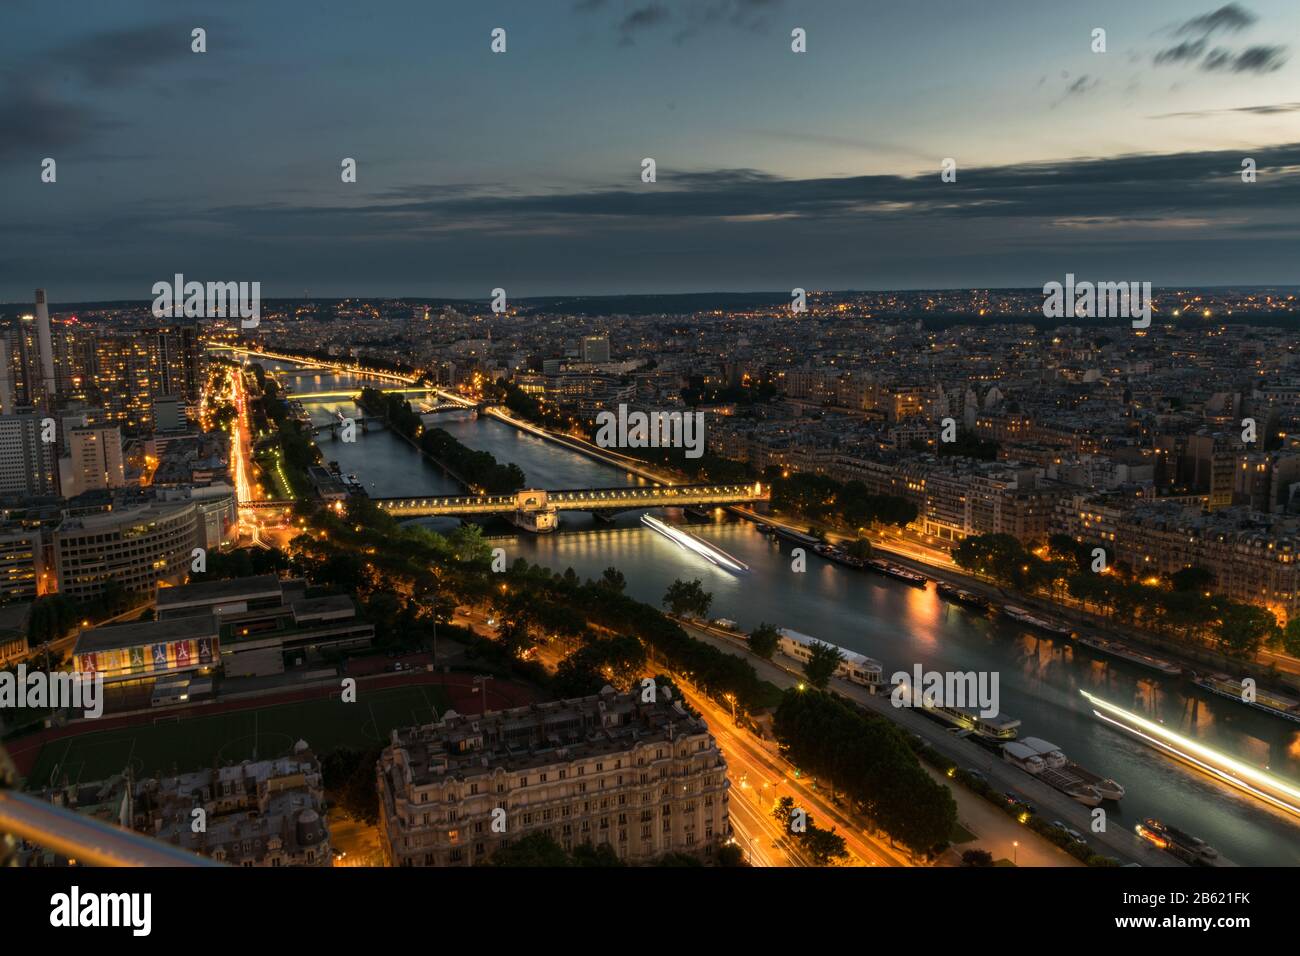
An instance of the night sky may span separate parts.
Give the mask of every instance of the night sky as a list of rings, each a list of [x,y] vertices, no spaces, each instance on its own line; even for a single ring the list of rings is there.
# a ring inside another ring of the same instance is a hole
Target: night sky
[[[261,281],[263,295],[487,296],[499,285],[513,298],[531,295],[846,288],[1037,287],[1065,276],[1174,285],[1300,283],[1300,5],[1293,0],[1254,0],[1225,6],[1193,0],[912,0],[879,4],[870,0],[369,0],[365,2],[3,0],[0,32],[0,302],[30,302],[33,287],[46,286],[53,302],[149,297],[152,284],[181,271],[187,279]],[[192,28],[206,28],[208,53],[190,52]],[[340,182],[342,158],[357,159],[357,183]],[[806,29],[808,53],[790,52],[792,28]],[[657,183],[641,183],[641,159],[657,160]],[[507,30],[507,53],[490,51],[492,28]],[[1258,183],[1241,182],[1242,158],[1257,161]],[[957,182],[939,181],[944,157],[958,161]],[[43,158],[57,160],[57,183],[41,183]],[[1106,29],[1107,53],[1091,52],[1093,28]]]

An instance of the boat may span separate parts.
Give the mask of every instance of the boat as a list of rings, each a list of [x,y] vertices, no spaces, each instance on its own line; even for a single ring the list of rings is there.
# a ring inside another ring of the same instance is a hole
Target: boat
[[[1138,650],[1120,642],[1098,637],[1084,636],[1077,636],[1075,641],[1101,653],[1121,659],[1172,676],[1176,676],[1182,673],[1182,668],[1173,662]]]
[[[1204,840],[1154,818],[1147,818],[1135,826],[1135,830],[1140,837],[1156,846],[1189,863],[1205,865],[1213,865],[1218,859],[1218,852]]]
[[[674,527],[652,516],[642,514],[641,522],[684,549],[702,556],[717,566],[736,573],[746,573],[750,570],[747,565],[716,546],[686,531]]]
[[[1092,707],[1094,715],[1107,724],[1228,786],[1232,787],[1276,808],[1300,817],[1300,785],[1242,761],[1164,726],[1162,722],[1148,719],[1081,689],[1080,693]]]
[[[864,563],[868,569],[914,586],[925,588],[929,579],[920,573],[908,569],[894,563],[878,559],[871,559]]]
[[[1254,700],[1247,700],[1241,682],[1224,674],[1215,674],[1204,676],[1193,676],[1193,683],[1220,696],[1245,704],[1255,709],[1296,722],[1300,722],[1300,702],[1282,695],[1256,688]]]
[[[779,537],[783,537],[796,543],[802,545],[812,547],[822,543],[820,538],[780,526],[771,527],[772,532]]]
[[[778,649],[787,656],[804,664],[810,659],[813,644],[825,644],[839,651],[841,659],[834,675],[856,684],[872,688],[883,686],[883,667],[880,662],[861,654],[786,628],[778,628]]]
[[[1094,807],[1106,799],[1119,800],[1125,795],[1125,788],[1114,780],[1100,777],[1068,759],[1058,746],[1041,738],[1027,737],[1013,743],[1004,745],[1002,749],[1004,760],[1037,777],[1085,806]]]
[[[1002,610],[1003,614],[1014,621],[1037,629],[1053,635],[1067,638],[1073,636],[1073,631],[1066,623],[1053,619],[1035,615],[1025,609],[1011,605],[1005,605]]]
[[[936,590],[939,596],[951,602],[970,608],[987,612],[991,606],[990,602],[985,598],[979,595],[940,581],[936,586]]]
[[[1095,788],[1080,781],[1074,781],[1057,788],[1080,804],[1091,808],[1100,805],[1103,799],[1101,795]],[[1047,779],[1046,775],[1041,779]]]
[[[929,698],[918,688],[904,686],[904,700],[910,692],[912,706],[936,720],[971,731],[976,741],[983,741],[990,745],[1014,741],[1018,734],[1020,723],[1019,719],[1000,713],[987,717],[982,715],[979,708],[941,705]]]
[[[864,570],[864,562],[858,558],[837,547],[827,544],[817,544],[813,549],[819,556],[829,561],[857,570]]]
[[[1036,776],[1046,769],[1044,761],[1030,748],[1021,743],[1013,741],[1004,745],[1002,751],[1004,760],[1031,774]]]
[[[1125,796],[1126,790],[1123,785],[1111,778],[1102,778],[1072,761],[1068,761],[1064,769],[1079,778],[1086,784],[1093,787],[1104,799],[1119,800]]]
[[[1057,769],[1065,766],[1067,762],[1066,757],[1056,745],[1035,737],[1021,738],[1020,743],[1035,753],[1040,757],[1047,768]]]

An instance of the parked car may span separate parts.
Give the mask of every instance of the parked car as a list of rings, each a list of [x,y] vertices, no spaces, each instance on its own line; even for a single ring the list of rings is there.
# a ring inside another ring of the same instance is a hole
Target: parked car
[[[1057,820],[1052,822],[1051,826],[1062,831],[1076,844],[1087,845],[1086,839],[1076,830],[1069,827],[1061,821]]]
[[[1036,807],[1013,792],[1004,792],[1003,796],[1008,806],[1021,806],[1030,814],[1036,814]]]

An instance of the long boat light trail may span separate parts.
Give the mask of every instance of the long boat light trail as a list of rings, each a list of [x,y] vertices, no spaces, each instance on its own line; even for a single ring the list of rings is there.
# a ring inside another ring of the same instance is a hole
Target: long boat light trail
[[[749,571],[748,566],[728,554],[724,551],[694,536],[683,532],[649,515],[643,515],[641,520],[644,524],[673,541],[683,548],[699,554],[716,565],[735,572],[744,573]]]
[[[1296,816],[1300,816],[1300,788],[1284,780],[1174,732],[1159,724],[1139,716],[1082,690],[1081,694],[1094,706],[1094,712],[1100,719],[1228,784]]]

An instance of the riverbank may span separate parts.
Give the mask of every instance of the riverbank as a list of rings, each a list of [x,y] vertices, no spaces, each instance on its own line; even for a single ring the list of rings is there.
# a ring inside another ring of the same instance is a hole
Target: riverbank
[[[1117,823],[1101,833],[1092,833],[1090,811],[1061,793],[968,741],[953,736],[942,726],[910,709],[893,707],[887,695],[873,695],[868,689],[833,678],[830,684],[835,692],[894,722],[961,767],[977,769],[1000,791],[1009,790],[1020,794],[1037,806],[1041,817],[1061,820],[1084,834],[1097,852],[1114,856],[1125,862],[1137,862],[1144,866],[1182,866],[1180,862],[1165,854],[1158,854],[1127,828]],[[683,628],[692,636],[732,653],[743,653],[761,677],[784,689],[795,686],[805,680],[794,660],[784,659],[778,651],[770,661],[750,652],[743,634],[727,632],[710,626],[682,623]],[[1024,827],[1024,842],[1043,838]],[[965,814],[964,823],[974,822],[976,813]],[[1003,845],[996,836],[992,838],[995,847]],[[982,799],[970,793],[970,799]]]
[[[1284,693],[1300,693],[1300,661],[1275,654],[1277,671],[1256,662],[1248,663],[1228,657],[1205,647],[1190,647],[1150,633],[1120,626],[1075,608],[1044,600],[1037,596],[1013,594],[965,572],[953,565],[939,565],[917,558],[913,552],[891,548],[887,543],[873,542],[873,550],[905,567],[924,573],[931,579],[977,593],[999,606],[1010,603],[1062,619],[1073,625],[1082,636],[1116,639],[1170,659],[1186,671],[1199,673],[1225,672],[1238,677],[1249,676]],[[802,528],[785,519],[735,506],[729,509],[751,521],[779,526],[787,530],[803,532]],[[826,539],[840,543],[853,540],[851,536],[829,532]]]

